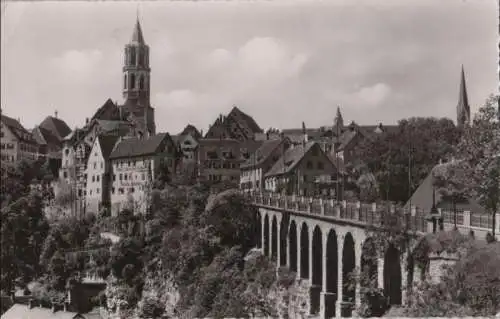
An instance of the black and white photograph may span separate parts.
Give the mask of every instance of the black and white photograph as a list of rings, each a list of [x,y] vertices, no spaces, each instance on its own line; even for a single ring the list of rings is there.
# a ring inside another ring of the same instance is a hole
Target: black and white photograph
[[[1,229],[0,319],[172,319],[265,318],[299,319],[360,318],[500,317],[500,4],[494,0],[286,0],[24,1],[0,0]]]

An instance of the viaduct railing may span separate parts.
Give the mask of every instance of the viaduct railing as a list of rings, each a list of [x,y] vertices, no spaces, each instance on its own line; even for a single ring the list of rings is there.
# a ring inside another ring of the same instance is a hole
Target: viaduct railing
[[[373,203],[350,202],[346,201],[337,202],[332,199],[327,199],[290,195],[283,195],[278,193],[268,192],[257,193],[259,192],[245,194],[257,205],[265,206],[308,214],[315,215],[332,217],[332,218],[359,222],[377,226],[382,226],[382,217],[379,204]],[[456,218],[453,211],[438,209],[439,214],[443,219],[446,229],[455,224],[455,217],[457,227],[463,231],[475,230],[481,233],[491,231],[493,223],[493,216],[490,214],[479,214],[461,210],[456,210]],[[405,214],[406,222],[409,231],[414,231],[423,233],[432,231],[427,220],[429,216],[429,212],[416,207],[412,207],[410,212]],[[495,232],[500,235],[500,212],[494,216],[497,220],[496,227],[499,229]],[[389,207],[385,206],[384,209],[394,211],[394,206]]]

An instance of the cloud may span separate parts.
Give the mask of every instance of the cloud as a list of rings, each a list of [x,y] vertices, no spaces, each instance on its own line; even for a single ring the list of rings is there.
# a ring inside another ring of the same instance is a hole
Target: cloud
[[[190,108],[196,105],[197,101],[198,101],[197,97],[195,93],[187,89],[180,90],[174,90],[167,93],[161,92],[155,95],[152,102],[156,105],[162,105],[170,108],[177,109],[183,109]]]
[[[98,66],[103,61],[103,53],[98,50],[85,50],[81,51],[77,50],[69,50],[64,52],[60,56],[53,58],[52,63],[51,62],[53,68],[61,73],[62,76],[66,76],[69,79],[86,80],[90,78],[95,71],[99,70]]]
[[[294,53],[281,41],[275,38],[269,37],[254,37],[244,44],[237,52],[237,58],[239,66],[239,72],[256,79],[265,79],[278,81],[291,76],[295,76],[299,74],[302,68],[307,61],[307,55],[299,53]]]
[[[381,106],[383,102],[387,100],[390,95],[392,90],[390,86],[384,83],[378,83],[372,86],[363,87],[354,93],[349,97],[352,100],[351,104],[358,106],[361,108],[370,107],[376,107]]]

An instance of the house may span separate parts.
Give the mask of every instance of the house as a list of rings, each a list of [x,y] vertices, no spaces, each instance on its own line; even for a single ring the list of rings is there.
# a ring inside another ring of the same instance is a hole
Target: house
[[[111,177],[112,171],[109,157],[119,138],[116,136],[107,136],[99,135],[95,141],[87,161],[87,171],[85,176],[86,182],[86,189],[85,193],[86,197],[86,212],[91,212],[98,213],[102,207],[109,207],[111,199],[110,197]]]
[[[126,208],[134,210],[135,213],[145,213],[149,207],[149,196],[153,181],[162,173],[171,174],[176,171],[176,165],[177,149],[174,142],[168,133],[162,133],[146,138],[122,138],[116,145],[109,157],[112,169],[111,200],[111,213],[116,216],[120,211]],[[164,172],[165,168],[169,172]]]
[[[264,176],[283,155],[291,145],[291,141],[287,138],[283,137],[280,139],[273,139],[265,140],[257,150],[251,154],[249,158],[245,162],[240,165],[240,189],[245,190],[249,190],[262,191],[264,188]]]
[[[192,125],[188,124],[181,133],[173,137],[177,143],[182,153],[183,157],[183,162],[196,162],[196,153],[198,145],[198,142],[202,137],[201,133]]]
[[[439,170],[444,168],[451,163],[444,163],[436,165],[418,187],[404,206],[405,209],[409,209],[410,205],[419,209],[427,213],[430,213],[434,203],[438,209],[439,208],[450,210],[452,204],[444,199],[438,189],[434,186],[435,180],[434,174]],[[471,198],[466,198],[465,200],[455,204],[457,211],[470,211],[471,213],[484,214],[486,210],[477,202]]]
[[[263,131],[252,117],[242,111],[238,107],[234,106],[227,116],[220,115],[210,127],[205,137],[211,139],[219,138],[220,139],[233,139],[241,141],[255,139],[256,134],[262,133]]]
[[[65,121],[57,117],[57,112],[55,112],[55,116],[48,116],[37,126],[43,129],[48,131],[54,136],[61,142],[67,135],[71,133],[71,130]]]
[[[18,120],[12,118],[2,114],[0,116],[0,135],[1,141],[0,145],[1,161],[6,165],[18,163],[23,160],[33,161],[38,159],[39,155],[39,146],[36,141],[31,132],[25,129]]]
[[[199,141],[199,148],[197,155],[198,179],[201,181],[209,181],[213,182],[226,181],[238,182],[240,175],[240,165],[242,161],[241,154],[240,141],[233,139],[204,138]]]
[[[27,305],[23,304],[15,304],[6,311],[0,318],[1,319],[63,319],[86,319],[85,315],[75,312],[67,311],[63,308],[64,309],[53,308],[46,308],[34,305],[31,303]]]
[[[264,176],[265,191],[279,192],[293,193],[305,196],[323,195],[324,196],[333,196],[336,190],[337,180],[337,168],[330,158],[321,148],[317,142],[304,140],[302,144],[291,147],[287,149],[283,156],[280,157],[272,167]]]

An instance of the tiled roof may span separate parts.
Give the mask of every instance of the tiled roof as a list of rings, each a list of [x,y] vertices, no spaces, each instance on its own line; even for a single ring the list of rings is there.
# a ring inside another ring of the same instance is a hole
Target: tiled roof
[[[2,114],[1,117],[1,121],[8,127],[12,129],[12,128],[23,131],[27,132],[27,131],[20,123],[20,122],[12,118]]]
[[[92,117],[91,120],[98,119],[100,119],[100,116],[109,109],[114,113],[118,113],[119,111],[117,106],[109,97],[104,104],[98,109]]]
[[[200,139],[199,142],[200,146],[211,146],[209,145],[217,146],[227,144],[238,144],[241,142],[235,139],[229,139],[209,138],[202,138],[204,139]]]
[[[282,139],[275,140],[269,140],[263,141],[262,145],[252,154],[248,160],[241,164],[240,168],[247,168],[261,165],[271,154],[276,148],[282,144],[282,142],[289,141],[289,139],[280,140]]]
[[[412,194],[411,199],[406,203],[405,208],[409,208],[410,202],[411,205],[423,210],[426,212],[430,212],[432,205],[432,199],[434,190],[433,183],[434,179],[433,177],[433,173],[449,164],[449,163],[442,164],[436,165],[428,175],[419,186],[416,191]],[[485,212],[484,208],[475,201],[469,198],[467,203],[463,203],[457,204],[457,209],[462,210],[468,210],[475,213],[483,213]],[[435,200],[437,207],[444,207],[446,206],[439,191],[436,188],[435,193]]]
[[[191,134],[195,139],[199,139],[202,138],[201,134],[196,127],[190,124],[188,124],[179,135],[184,135]]]
[[[97,119],[96,121],[99,126],[101,127],[104,132],[108,132],[113,131],[120,128],[124,126],[131,126],[131,124],[129,122],[125,121],[107,120],[103,120]]]
[[[109,157],[111,159],[125,158],[132,157],[152,155],[156,153],[164,140],[171,139],[168,133],[160,133],[145,139],[133,138],[127,138],[120,141],[116,146],[111,153]]]
[[[276,162],[266,175],[267,176],[273,176],[278,175],[285,174],[289,172],[294,169],[294,168],[311,148],[317,142],[312,141],[305,144],[305,149],[303,145],[298,145],[294,147],[287,150],[284,155],[284,161],[282,157]]]
[[[32,134],[38,144],[43,145],[59,145],[61,144],[61,140],[49,130],[39,126],[34,128]]]
[[[84,318],[77,313],[73,312],[62,311],[62,310],[54,312],[48,308],[42,308],[37,306],[30,309],[28,305],[15,304],[5,312],[1,317],[1,319],[46,319],[67,319]]]
[[[27,130],[16,120],[2,114],[1,116],[1,120],[12,132],[17,138],[25,142],[32,144],[36,144],[36,141],[32,133]]]
[[[68,135],[71,131],[69,127],[66,123],[66,122],[58,118],[50,116],[48,116],[40,123],[39,127],[41,127],[45,129],[50,131],[54,135],[61,141],[62,141],[64,137]]]
[[[228,116],[232,116],[230,115],[233,114],[238,117],[242,118],[247,125],[250,130],[254,133],[258,133],[263,131],[262,130],[253,118],[239,109],[238,107],[234,106]]]
[[[108,159],[118,140],[120,138],[116,136],[109,136],[101,135],[97,137],[100,145],[102,154],[104,159]]]

